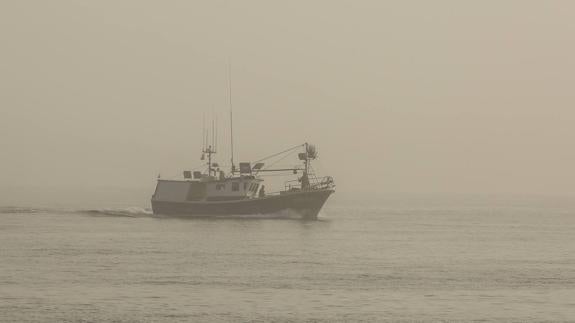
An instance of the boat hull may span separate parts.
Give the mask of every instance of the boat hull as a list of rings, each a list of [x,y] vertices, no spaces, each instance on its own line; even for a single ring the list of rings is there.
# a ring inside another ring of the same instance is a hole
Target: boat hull
[[[285,210],[294,211],[303,218],[308,219],[317,219],[317,215],[328,198],[335,191],[332,189],[291,192],[285,192],[284,194],[267,196],[259,198],[228,201],[203,201],[197,202],[187,201],[183,202],[163,201],[152,199],[151,203],[154,214],[159,215],[186,216],[204,217],[207,216],[232,216],[255,215],[269,215],[276,214]]]

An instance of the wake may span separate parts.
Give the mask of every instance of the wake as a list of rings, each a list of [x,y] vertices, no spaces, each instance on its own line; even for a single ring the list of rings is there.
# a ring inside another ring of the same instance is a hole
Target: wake
[[[28,207],[8,206],[3,206],[5,207],[0,207],[0,214],[30,214],[43,212],[47,211],[47,209],[37,208]]]
[[[138,207],[129,207],[127,208],[105,208],[99,209],[77,210],[78,213],[86,214],[94,216],[102,216],[123,217],[136,217],[134,218],[143,217],[149,217],[154,215],[151,209]]]
[[[59,208],[43,208],[33,207],[11,206],[0,206],[0,214],[19,214],[23,215],[48,214],[81,214],[95,216],[105,216],[128,217],[149,217],[153,215],[152,209],[139,207],[115,208],[107,208],[85,209]]]

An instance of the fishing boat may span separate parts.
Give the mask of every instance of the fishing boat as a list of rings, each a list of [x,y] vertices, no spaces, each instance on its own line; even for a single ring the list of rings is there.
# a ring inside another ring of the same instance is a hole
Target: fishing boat
[[[252,162],[239,162],[239,170],[234,163],[234,144],[231,73],[231,64],[229,64],[228,75],[231,162],[229,174],[213,160],[218,145],[217,118],[212,120],[211,132],[207,129],[204,116],[201,160],[208,162],[200,167],[205,170],[184,170],[182,179],[163,179],[158,176],[157,184],[151,202],[153,213],[159,215],[207,217],[221,216],[230,217],[242,217],[247,215],[268,216],[275,216],[287,214],[295,214],[305,219],[315,220],[328,198],[335,190],[334,180],[331,176],[317,177],[311,162],[318,157],[316,146],[305,143]],[[269,172],[284,173],[297,177],[284,182],[283,189],[274,192],[266,192],[263,175]],[[266,161],[276,158],[284,159],[295,153],[302,165],[293,167],[271,168],[277,161],[266,167]]]
[[[313,220],[318,219],[318,214],[327,199],[334,191],[335,185],[333,179],[329,176],[318,178],[312,170],[311,162],[318,157],[315,146],[305,143],[254,162],[241,162],[237,170],[232,160],[231,171],[227,175],[212,158],[216,151],[211,144],[202,150],[202,158],[207,157],[206,171],[183,171],[183,178],[174,180],[158,178],[156,188],[151,200],[152,207],[154,214],[164,215],[207,217],[220,216],[231,217],[251,215],[266,216],[283,216],[287,214]],[[297,178],[284,182],[284,188],[275,193],[267,193],[262,175],[267,172],[289,172]],[[297,157],[302,164],[296,167],[286,168],[269,168],[265,166],[264,160],[297,151]]]

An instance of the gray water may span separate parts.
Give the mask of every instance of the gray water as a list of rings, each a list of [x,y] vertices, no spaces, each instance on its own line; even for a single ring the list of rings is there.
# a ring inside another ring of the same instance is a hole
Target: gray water
[[[380,201],[329,201],[318,222],[289,219],[190,219],[156,218],[142,205],[132,208],[44,208],[4,206],[0,208],[0,322],[104,322],[319,321],[575,321],[575,202],[565,199],[503,199],[483,197],[430,199],[416,198],[389,199]]]

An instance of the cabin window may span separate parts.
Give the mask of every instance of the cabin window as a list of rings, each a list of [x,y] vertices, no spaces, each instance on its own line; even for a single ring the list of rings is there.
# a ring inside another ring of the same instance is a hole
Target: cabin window
[[[232,185],[232,191],[239,191],[239,183],[237,182],[233,182]]]

